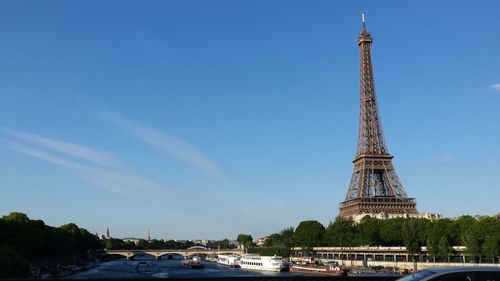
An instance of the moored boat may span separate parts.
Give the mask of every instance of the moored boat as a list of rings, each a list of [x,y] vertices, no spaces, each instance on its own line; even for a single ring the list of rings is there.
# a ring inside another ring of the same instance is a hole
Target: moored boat
[[[295,264],[290,266],[289,269],[292,272],[297,272],[309,274],[329,275],[334,276],[345,276],[347,275],[347,271],[342,269],[335,264],[327,264],[322,266],[314,264],[299,265]]]
[[[181,261],[181,265],[182,265],[185,267],[195,269],[200,269],[204,267],[204,265],[200,258],[198,257],[193,257],[193,259],[185,259]]]
[[[224,265],[232,267],[239,267],[239,262],[241,257],[237,255],[232,254],[230,255],[218,255],[217,262],[217,264]]]
[[[218,260],[218,255],[214,254],[212,254],[208,255],[205,259],[205,261],[212,262],[217,262]]]
[[[248,254],[242,256],[239,262],[240,267],[243,269],[255,270],[264,271],[274,271],[278,272],[283,271],[287,271],[288,269],[287,263],[285,262],[281,256],[261,256],[252,254]]]

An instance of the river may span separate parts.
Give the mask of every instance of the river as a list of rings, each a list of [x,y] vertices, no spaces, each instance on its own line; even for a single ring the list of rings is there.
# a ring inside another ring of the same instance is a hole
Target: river
[[[280,276],[293,275],[293,273],[285,272],[267,272],[249,271],[216,264],[215,262],[204,262],[204,269],[191,269],[181,266],[180,259],[166,260],[159,260],[142,258],[134,260],[127,260],[123,259],[100,263],[99,266],[93,268],[87,271],[78,273],[65,278],[68,279],[104,279],[108,278],[113,279],[144,278],[197,278],[220,277],[271,276]],[[141,261],[147,261],[150,266],[150,272],[136,272],[135,267]]]

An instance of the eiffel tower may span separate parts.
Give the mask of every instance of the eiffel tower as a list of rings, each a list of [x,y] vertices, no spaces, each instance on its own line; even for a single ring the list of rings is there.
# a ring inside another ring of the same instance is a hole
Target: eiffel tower
[[[364,13],[362,15],[362,30],[358,38],[358,45],[360,49],[360,109],[358,139],[357,154],[353,161],[354,168],[348,191],[345,200],[341,202],[339,208],[341,217],[350,217],[363,214],[378,214],[382,213],[399,215],[412,214],[417,214],[415,199],[408,197],[392,164],[392,158],[387,149],[383,133],[380,115],[378,110],[371,56],[371,49],[372,39],[371,35],[366,29]]]

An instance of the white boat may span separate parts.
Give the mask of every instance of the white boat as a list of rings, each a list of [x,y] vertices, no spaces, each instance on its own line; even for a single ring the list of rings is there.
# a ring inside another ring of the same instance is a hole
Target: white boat
[[[241,257],[237,255],[232,254],[230,255],[218,255],[217,262],[219,264],[228,266],[233,267],[237,267],[239,266],[239,262]]]
[[[212,254],[208,255],[205,259],[205,261],[212,262],[217,262],[218,260],[218,256],[215,254]]]
[[[200,269],[204,267],[204,265],[200,257],[196,256],[191,259],[185,259],[181,261],[181,265],[188,268],[196,269]]]
[[[252,254],[248,254],[242,256],[239,263],[241,268],[246,269],[264,271],[277,271],[275,272],[285,271],[288,269],[288,265],[281,256],[261,256]]]

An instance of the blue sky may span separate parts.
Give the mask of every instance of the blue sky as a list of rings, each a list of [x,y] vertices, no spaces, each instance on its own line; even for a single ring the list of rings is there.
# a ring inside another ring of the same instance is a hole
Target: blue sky
[[[56,226],[70,221],[100,234],[109,226],[112,236],[146,236],[148,228],[154,238],[235,238],[239,232],[259,237],[312,218],[326,224],[338,214],[338,204],[346,196],[357,143],[359,79],[359,57],[356,40],[361,28],[360,11],[366,11],[367,26],[374,38],[372,49],[378,98],[388,149],[395,157],[393,162],[409,196],[416,197],[419,211],[441,212],[446,216],[499,213],[500,189],[500,26],[498,1],[334,1],[1,1],[0,11],[0,215],[17,210]]]

